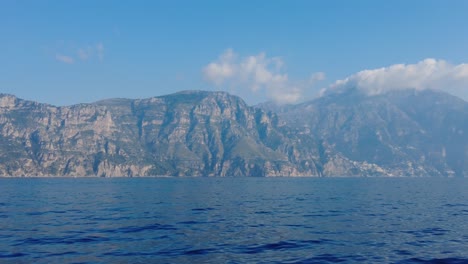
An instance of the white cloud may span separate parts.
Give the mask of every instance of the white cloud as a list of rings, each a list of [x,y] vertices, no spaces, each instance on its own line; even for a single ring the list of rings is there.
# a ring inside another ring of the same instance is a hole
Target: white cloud
[[[77,54],[78,52],[78,57],[82,60],[88,60],[90,56],[91,56],[90,51],[91,50],[87,49],[80,48],[79,50],[78,48]]]
[[[210,63],[202,69],[205,80],[219,86],[227,86],[233,89],[243,89],[245,86],[250,92],[259,93],[263,93],[268,99],[273,100],[278,103],[294,103],[302,99],[303,92],[309,84],[305,85],[294,84],[288,79],[288,74],[283,72],[284,67],[284,63],[282,59],[278,57],[267,57],[265,53],[241,57],[236,54],[232,49],[229,49],[219,56],[217,60]],[[316,80],[321,80],[325,77],[323,73],[315,75]]]
[[[385,93],[392,90],[411,89],[421,90],[428,89],[441,90],[455,95],[467,100],[468,98],[468,64],[453,65],[443,60],[438,60],[430,58],[414,64],[397,64],[377,69],[367,70],[363,70],[344,79],[336,81],[328,90],[331,91],[355,87],[363,91],[369,95],[375,95]]]
[[[74,58],[69,56],[60,54],[56,54],[55,57],[56,60],[63,63],[69,64],[73,64],[75,62]]]
[[[83,61],[86,61],[94,57],[98,57],[99,61],[103,61],[104,57],[104,45],[100,42],[94,45],[89,45],[85,47],[79,48],[78,47],[77,54],[78,58]]]
[[[231,49],[227,49],[223,54],[219,56],[218,61],[210,63],[203,69],[204,76],[206,80],[211,82],[217,85],[221,85],[225,80],[231,78],[234,74],[236,65],[234,65],[234,59],[235,55]]]
[[[76,62],[84,61],[88,61],[94,59],[101,61],[105,60],[104,59],[104,50],[105,52],[104,46],[102,42],[95,43],[97,44],[75,47],[71,47],[68,45],[62,44],[65,46],[60,48],[61,52],[55,54],[55,59],[63,63],[72,64]],[[68,55],[64,55],[63,53],[74,54],[73,56]]]
[[[312,74],[309,80],[309,81],[311,84],[315,83],[319,81],[322,81],[326,79],[326,76],[324,72],[316,72]]]
[[[100,61],[103,61],[104,57],[104,47],[103,43],[100,42],[96,44],[95,49],[97,53],[97,56]]]

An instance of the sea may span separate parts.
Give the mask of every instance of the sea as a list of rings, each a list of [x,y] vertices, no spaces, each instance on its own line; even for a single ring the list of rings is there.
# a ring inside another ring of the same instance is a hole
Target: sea
[[[454,178],[219,178],[202,177],[194,178],[0,178],[0,263],[468,263],[468,179]]]

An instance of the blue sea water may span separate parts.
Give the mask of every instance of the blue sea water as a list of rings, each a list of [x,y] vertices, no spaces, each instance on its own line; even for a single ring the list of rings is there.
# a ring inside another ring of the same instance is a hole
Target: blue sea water
[[[13,179],[0,179],[0,263],[339,263],[468,263],[468,179],[412,178],[141,178],[81,178],[41,179],[17,178]]]

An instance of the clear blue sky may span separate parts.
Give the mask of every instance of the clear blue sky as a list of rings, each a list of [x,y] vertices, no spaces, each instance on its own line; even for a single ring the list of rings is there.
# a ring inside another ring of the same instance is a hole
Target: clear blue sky
[[[0,92],[13,94],[23,98],[59,105],[66,105],[81,102],[92,102],[100,99],[117,97],[142,98],[161,95],[188,89],[212,90],[221,88],[205,81],[202,72],[204,67],[230,48],[240,56],[256,55],[263,52],[269,57],[280,57],[285,65],[282,71],[288,74],[289,80],[306,80],[313,72],[325,72],[326,78],[322,86],[365,69],[371,69],[399,63],[416,63],[426,58],[443,59],[454,64],[468,62],[468,0],[441,1],[415,0],[390,1],[366,0],[282,1],[202,1],[98,1],[92,0],[70,1],[13,1],[5,0],[0,2]],[[253,95],[246,100],[253,103],[264,100],[261,94]]]

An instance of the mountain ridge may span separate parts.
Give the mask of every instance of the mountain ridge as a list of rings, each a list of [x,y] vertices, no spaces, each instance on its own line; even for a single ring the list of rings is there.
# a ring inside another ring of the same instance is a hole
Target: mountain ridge
[[[429,90],[418,91],[412,90],[406,90],[390,92],[383,95],[367,96],[361,93],[356,89],[351,89],[341,93],[333,94],[312,101],[289,107],[288,111],[282,111],[278,114],[291,126],[317,137],[322,141],[334,143],[336,147],[330,152],[337,152],[354,161],[363,162],[369,162],[387,171],[388,176],[403,174],[445,176],[450,175],[467,176],[468,148],[467,144],[468,138],[464,131],[468,131],[468,103],[461,99],[442,92]],[[455,136],[445,128],[451,126],[462,134]],[[448,159],[443,155],[453,155]]]
[[[468,105],[465,101],[431,91],[410,92],[385,96],[363,97],[355,91],[332,95],[293,106],[284,106],[276,113],[272,107],[249,106],[239,97],[223,92],[187,90],[172,94],[142,99],[112,98],[91,103],[66,106],[55,106],[21,99],[12,95],[0,94],[0,176],[99,176],[103,177],[168,176],[394,176],[468,176],[468,155],[467,136]],[[435,111],[424,113],[432,103],[436,104]]]

